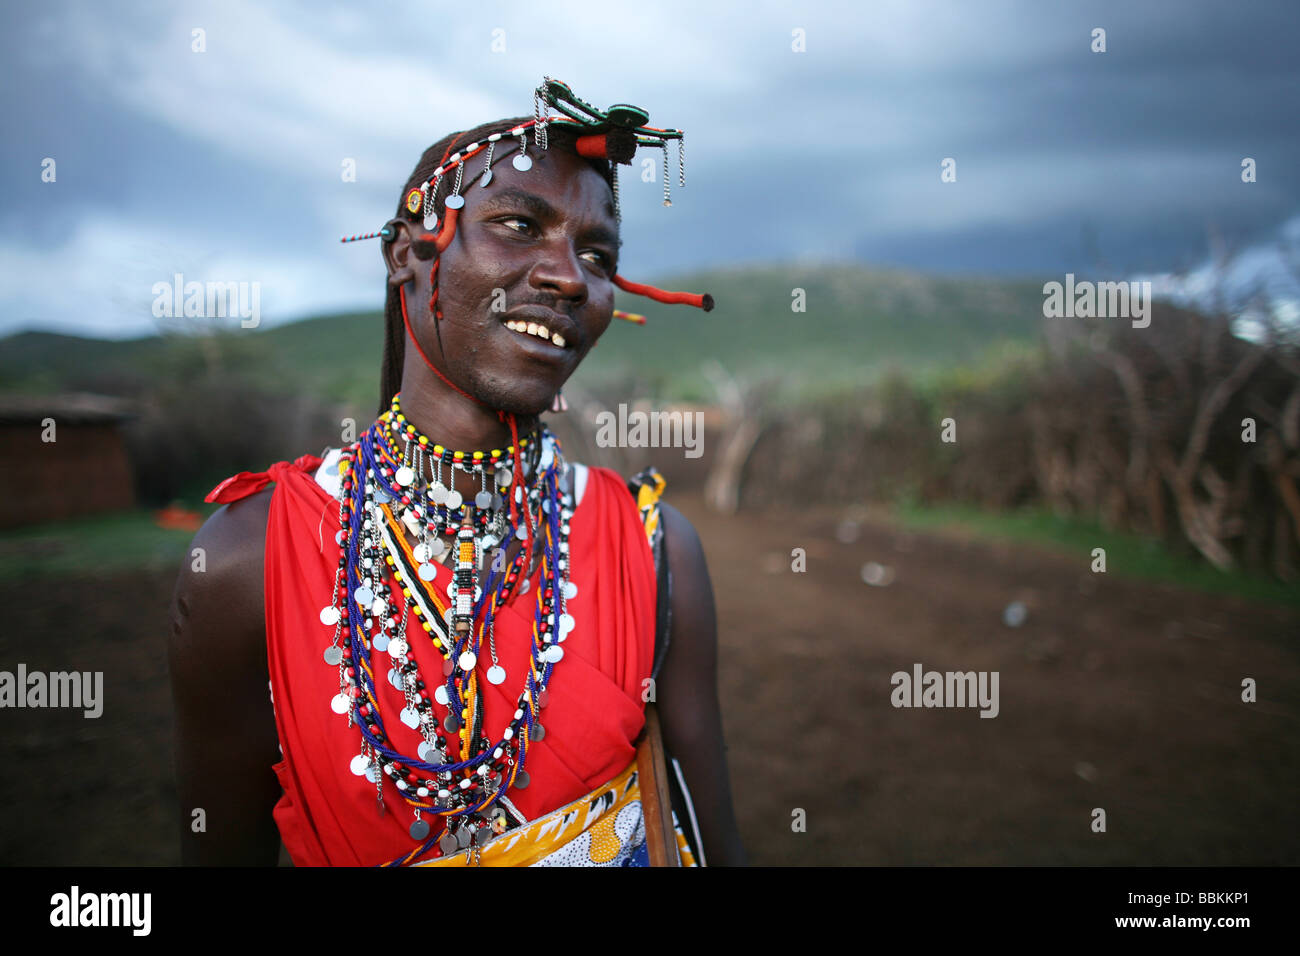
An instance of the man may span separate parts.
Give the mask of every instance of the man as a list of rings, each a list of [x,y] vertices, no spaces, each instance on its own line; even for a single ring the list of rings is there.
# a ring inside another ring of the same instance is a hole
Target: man
[[[382,230],[389,286],[383,394],[390,406],[354,446],[226,479],[208,499],[225,502],[193,539],[206,553],[206,571],[182,570],[174,595],[169,653],[176,709],[183,857],[187,863],[275,863],[281,838],[296,863],[410,864],[480,862],[516,865],[634,861],[645,857],[630,756],[652,685],[667,749],[680,766],[707,863],[745,862],[732,808],[716,688],[716,626],[712,590],[700,541],[688,520],[643,484],[642,511],[614,473],[568,462],[538,418],[612,320],[615,285],[644,291],[617,276],[619,218],[612,160],[628,162],[627,128],[617,129],[615,109],[590,121],[539,124],[507,119],[450,137],[427,151],[403,193],[399,215]],[[657,518],[672,584],[665,633],[655,635],[657,575],[647,537]],[[568,89],[549,80],[540,90],[553,105]],[[664,302],[701,299],[649,290]],[[200,807],[207,826],[191,825]]]

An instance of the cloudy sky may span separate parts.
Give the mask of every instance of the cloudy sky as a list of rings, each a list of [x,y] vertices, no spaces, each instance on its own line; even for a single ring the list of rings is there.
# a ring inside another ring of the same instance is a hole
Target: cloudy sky
[[[934,272],[1059,277],[1067,271],[1148,274],[1203,264],[1211,241],[1265,263],[1280,236],[1300,237],[1300,2],[954,2],[534,3],[226,3],[66,3],[7,5],[0,17],[4,147],[0,160],[0,335],[29,327],[115,337],[153,332],[152,286],[180,272],[186,280],[259,282],[264,322],[382,305],[383,272],[375,242],[339,246],[339,236],[379,228],[422,149],[445,134],[500,117],[532,113],[532,89],[548,74],[598,106],[627,101],[649,109],[652,124],[687,131],[688,184],[665,210],[659,183],[645,183],[623,166],[623,274],[642,281],[700,267],[774,261],[854,261]],[[956,182],[940,182],[943,159],[956,160]],[[1255,159],[1257,182],[1241,182],[1244,157]],[[1105,29],[1105,53],[1092,52],[1095,28]],[[355,160],[356,182],[342,178],[344,161]],[[45,159],[54,159],[55,181],[41,179]]]

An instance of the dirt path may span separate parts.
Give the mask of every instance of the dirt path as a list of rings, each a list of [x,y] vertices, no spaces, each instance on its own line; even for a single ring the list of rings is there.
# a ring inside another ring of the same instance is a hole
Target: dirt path
[[[754,862],[768,864],[1227,864],[1300,862],[1294,805],[1300,790],[1300,614],[1091,574],[1082,560],[1024,548],[908,534],[884,524],[862,525],[851,544],[836,540],[837,512],[712,516],[692,499],[673,499],[696,524],[706,544],[721,620],[721,688],[738,814]],[[170,747],[170,705],[162,645],[172,574],[0,584],[10,621],[0,636],[0,669],[103,670],[107,708],[97,721],[64,711],[0,710],[0,864],[166,864],[178,861]],[[895,709],[889,675],[920,662],[926,669],[999,672],[1000,714],[983,720],[975,709]],[[869,560],[892,569],[892,584],[870,587],[860,573]],[[1004,607],[1022,601],[1027,615],[1018,628],[1003,623]],[[1240,702],[1243,677],[1258,681],[1259,703]],[[799,546],[807,551],[807,572],[792,573],[790,551]],[[1091,832],[1092,809],[1107,813],[1107,833]],[[807,832],[792,832],[793,810],[806,811]]]

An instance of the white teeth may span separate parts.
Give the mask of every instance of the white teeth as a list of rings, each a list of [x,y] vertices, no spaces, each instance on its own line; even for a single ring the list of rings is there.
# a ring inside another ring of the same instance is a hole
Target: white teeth
[[[566,339],[559,333],[551,333],[544,325],[534,322],[527,322],[520,320],[506,320],[504,324],[508,329],[521,333],[533,335],[543,340],[547,340],[558,347],[564,347]]]

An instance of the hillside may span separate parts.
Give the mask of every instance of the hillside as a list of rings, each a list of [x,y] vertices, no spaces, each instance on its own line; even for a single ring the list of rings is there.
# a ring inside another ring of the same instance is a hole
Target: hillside
[[[658,280],[665,288],[712,293],[719,306],[709,313],[682,306],[662,306],[639,297],[620,294],[618,307],[648,315],[645,327],[617,321],[574,378],[589,387],[637,377],[646,388],[689,398],[708,394],[699,370],[704,359],[718,359],[737,375],[773,377],[783,392],[800,395],[825,394],[862,382],[889,363],[914,370],[966,362],[996,343],[1035,339],[1042,303],[1041,284],[966,277],[939,277],[847,265],[805,266],[787,264],[706,271]],[[374,401],[381,353],[382,316],[379,312],[322,317],[265,329],[232,331],[217,347],[174,336],[111,341],[29,331],[0,340],[0,383],[4,390],[37,393],[67,389],[130,392],[153,375],[217,361],[284,388],[367,405]],[[806,312],[791,311],[792,289],[805,289]]]

